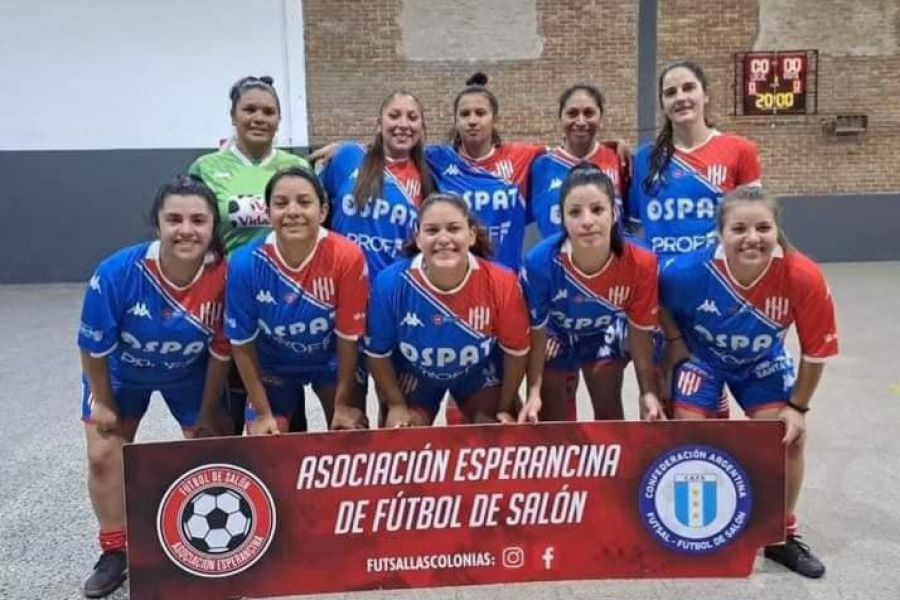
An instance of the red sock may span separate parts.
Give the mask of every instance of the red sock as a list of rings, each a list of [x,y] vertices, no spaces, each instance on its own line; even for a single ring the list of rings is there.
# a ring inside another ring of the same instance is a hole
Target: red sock
[[[126,532],[123,528],[118,530],[104,531],[100,531],[98,536],[100,547],[104,552],[117,551],[125,551],[127,542],[126,537]]]
[[[795,536],[798,534],[799,528],[798,520],[795,514],[790,514],[786,517],[785,530],[786,536]]]

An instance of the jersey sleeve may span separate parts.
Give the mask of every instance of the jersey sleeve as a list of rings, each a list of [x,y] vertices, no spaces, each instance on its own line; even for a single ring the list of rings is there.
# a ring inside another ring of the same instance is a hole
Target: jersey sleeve
[[[817,266],[807,259],[801,259],[792,265],[791,284],[791,302],[803,359],[812,362],[821,362],[838,353],[838,340],[834,305],[831,294],[823,275]]]
[[[217,359],[223,361],[227,361],[231,359],[231,345],[225,333],[224,322],[221,322],[216,325],[212,341],[210,345],[210,354]]]
[[[108,355],[117,348],[119,333],[119,323],[121,315],[120,304],[117,294],[119,275],[119,270],[108,258],[98,268],[90,279],[84,298],[78,336],[78,345],[83,350],[98,358]]]
[[[633,294],[626,309],[626,313],[631,324],[639,329],[648,330],[655,329],[658,324],[659,296],[659,272],[656,256],[650,252],[637,250],[633,247],[631,251],[634,258],[634,264],[633,273],[637,276]]]
[[[369,287],[367,263],[362,251],[355,245],[349,242],[341,247],[342,267],[338,276],[336,300],[336,334],[342,338],[354,341],[366,333],[366,309],[369,297]]]
[[[337,196],[339,193],[341,184],[346,177],[344,165],[348,151],[348,144],[342,144],[338,148],[334,155],[319,175],[322,184],[332,204],[338,201]]]
[[[528,312],[523,294],[518,281],[513,273],[498,270],[493,273],[493,278],[496,283],[495,330],[496,336],[503,351],[511,355],[520,356],[528,352],[530,345],[530,337]]]
[[[365,338],[364,351],[367,355],[375,357],[389,357],[397,344],[397,324],[393,310],[394,300],[394,291],[397,274],[396,269],[390,268],[381,272],[376,278],[369,301],[367,320],[367,334]]]
[[[530,206],[531,192],[530,188],[531,168],[535,160],[540,156],[546,152],[546,146],[530,144],[517,144],[512,145],[512,153],[514,157],[514,165],[515,171],[513,175],[513,180],[518,186],[520,194],[524,195],[526,203]],[[526,220],[531,211],[526,211]]]
[[[235,255],[230,262],[226,287],[225,334],[233,345],[242,345],[252,342],[259,333],[258,318],[258,304],[255,299],[252,281],[253,254],[251,248],[246,248]]]
[[[551,294],[550,285],[550,279],[548,275],[549,266],[541,259],[544,255],[538,247],[529,252],[526,256],[520,275],[520,280],[529,314],[529,321],[532,328],[537,329],[544,327],[547,322],[549,314]]]
[[[743,185],[747,184],[756,185],[760,184],[762,176],[762,166],[759,151],[756,145],[752,142],[748,140],[744,140],[739,156],[738,175],[738,184]]]

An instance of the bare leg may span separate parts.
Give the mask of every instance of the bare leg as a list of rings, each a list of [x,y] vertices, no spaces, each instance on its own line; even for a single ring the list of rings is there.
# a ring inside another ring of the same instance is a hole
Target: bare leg
[[[567,420],[569,397],[571,390],[572,373],[564,370],[545,368],[542,379],[541,392],[542,405],[539,418],[543,422],[558,422]]]
[[[594,410],[594,420],[624,420],[624,413],[622,402],[622,391],[624,363],[620,361],[609,361],[584,368],[583,373]]]

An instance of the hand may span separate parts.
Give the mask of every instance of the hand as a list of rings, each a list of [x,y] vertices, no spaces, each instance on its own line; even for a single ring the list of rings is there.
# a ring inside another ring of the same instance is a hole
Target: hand
[[[337,406],[336,404],[331,424],[331,430],[355,430],[368,429],[368,421],[364,412],[360,408],[343,405]]]
[[[510,412],[506,411],[498,411],[495,416],[496,421],[502,424],[516,424],[516,419]]]
[[[330,143],[320,148],[312,153],[307,157],[310,163],[316,164],[317,169],[320,165],[323,169],[331,160],[339,147],[339,143]]]
[[[785,445],[800,444],[805,440],[806,431],[805,416],[804,414],[786,405],[779,413],[778,417],[786,426],[786,431],[785,436],[782,441]]]
[[[101,402],[95,402],[91,408],[91,420],[96,426],[98,432],[102,434],[109,434],[114,432],[119,426],[119,417],[116,411],[112,408]]]
[[[395,405],[389,406],[385,420],[385,428],[401,428],[410,426],[410,417],[408,407],[404,404],[402,405]]]
[[[542,402],[540,396],[536,394],[532,395],[529,395],[524,405],[519,412],[518,417],[518,423],[535,423],[539,422],[539,414],[542,406]]]
[[[208,412],[201,412],[198,418],[196,429],[196,437],[201,438],[232,435],[234,427],[232,421],[225,412],[218,409]]]
[[[277,436],[280,432],[278,426],[277,420],[273,414],[270,413],[266,415],[257,414],[255,419],[248,424],[248,431],[250,435],[267,435],[272,434]]]
[[[649,392],[641,395],[641,407],[642,419],[649,421],[667,420],[664,408],[656,394]]]

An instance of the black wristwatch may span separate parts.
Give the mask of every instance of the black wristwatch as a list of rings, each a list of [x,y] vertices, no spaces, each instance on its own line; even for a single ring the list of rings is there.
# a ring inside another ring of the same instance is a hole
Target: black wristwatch
[[[786,404],[789,407],[798,412],[802,414],[806,414],[810,409],[808,406],[806,407],[796,404],[789,400]]]

